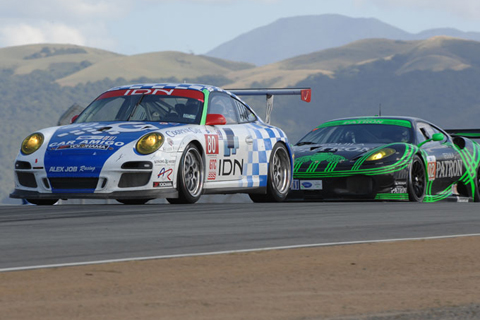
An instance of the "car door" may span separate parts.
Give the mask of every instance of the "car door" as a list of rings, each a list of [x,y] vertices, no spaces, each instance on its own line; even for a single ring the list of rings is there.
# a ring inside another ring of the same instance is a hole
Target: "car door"
[[[427,153],[427,169],[428,179],[430,183],[430,189],[427,188],[427,194],[437,195],[444,191],[448,188],[462,176],[465,171],[464,163],[459,153],[455,148],[450,136],[434,125],[424,122],[418,122],[416,131],[417,139],[420,143],[432,138],[433,134],[438,133],[444,134],[445,138],[441,141],[430,141],[422,145],[421,148]]]
[[[234,99],[228,94],[221,92],[212,92],[209,97],[207,114],[222,114],[228,122],[224,125],[218,125],[214,127],[214,134],[206,138],[207,150],[206,149],[207,161],[206,165],[207,171],[207,182],[213,181],[222,182],[229,181],[238,182],[242,179],[244,168],[248,159],[248,145],[252,143],[252,138],[244,124],[240,123],[239,116]],[[218,148],[209,148],[209,141],[211,147],[213,142]],[[230,186],[238,186],[238,183],[234,183]],[[226,185],[223,187],[228,187],[231,185]]]

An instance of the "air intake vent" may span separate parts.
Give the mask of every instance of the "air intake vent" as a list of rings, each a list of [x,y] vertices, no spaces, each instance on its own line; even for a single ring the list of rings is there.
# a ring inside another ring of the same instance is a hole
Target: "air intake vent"
[[[122,175],[118,186],[121,188],[138,187],[146,185],[149,181],[151,176],[151,172],[139,172],[135,173],[123,173]]]
[[[52,187],[52,188],[59,189],[95,189],[97,186],[98,182],[98,178],[50,178],[50,183]]]
[[[17,177],[20,184],[21,185],[25,187],[34,188],[38,187],[37,186],[37,185],[34,174],[32,173],[21,172],[17,172]]]
[[[21,161],[17,161],[15,164],[15,168],[18,169],[31,169],[31,164],[29,162]]]

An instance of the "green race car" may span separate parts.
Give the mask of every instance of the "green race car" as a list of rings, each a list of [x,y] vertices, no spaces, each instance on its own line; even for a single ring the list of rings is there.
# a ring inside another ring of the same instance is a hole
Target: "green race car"
[[[466,137],[479,137],[480,130],[444,130],[429,122],[418,118],[408,117],[356,117],[328,121],[315,128],[301,139],[294,147],[295,157],[292,189],[289,194],[289,199],[322,200],[336,199],[369,200],[398,200],[424,202],[433,202],[441,200],[464,201],[480,201],[479,183],[480,169],[480,144]]]

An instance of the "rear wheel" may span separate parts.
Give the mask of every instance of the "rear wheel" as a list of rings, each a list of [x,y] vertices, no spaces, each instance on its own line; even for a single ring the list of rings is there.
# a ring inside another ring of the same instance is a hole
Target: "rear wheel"
[[[289,154],[284,144],[280,143],[277,143],[272,150],[270,158],[267,182],[267,194],[248,194],[253,202],[279,202],[284,201],[288,193],[291,182],[291,163]]]
[[[117,202],[128,205],[141,205],[146,203],[152,199],[116,199]]]
[[[204,177],[204,166],[202,157],[197,147],[193,144],[189,144],[183,154],[180,163],[178,171],[177,187],[179,196],[178,198],[167,198],[167,201],[172,204],[189,204],[197,202],[200,198],[203,191]]]
[[[415,155],[410,169],[408,186],[409,200],[415,202],[422,202],[425,196],[426,186],[426,175],[425,166],[421,158],[417,155]]]
[[[59,199],[26,199],[28,202],[37,205],[53,205],[58,202]]]

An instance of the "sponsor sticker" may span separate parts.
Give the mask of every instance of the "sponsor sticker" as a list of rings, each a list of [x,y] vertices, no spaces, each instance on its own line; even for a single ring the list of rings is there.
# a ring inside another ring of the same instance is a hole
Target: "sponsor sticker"
[[[216,178],[217,160],[218,159],[210,159],[209,166],[209,168],[207,180],[215,180]]]
[[[301,180],[300,183],[300,190],[322,190],[323,188],[323,184],[322,180]]]
[[[169,181],[155,181],[157,182],[153,182],[153,187],[156,188],[167,187],[171,187],[173,186],[173,182]]]
[[[162,168],[157,176],[157,178],[161,178],[162,180],[166,180],[171,181],[171,176],[173,172],[173,170],[172,168],[168,168],[168,169],[164,167],[165,168]]]

